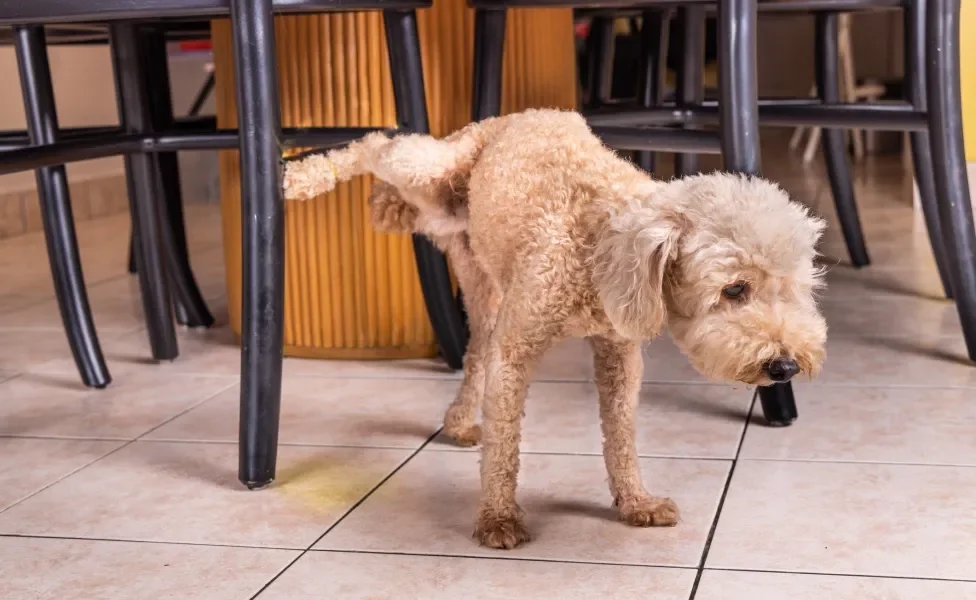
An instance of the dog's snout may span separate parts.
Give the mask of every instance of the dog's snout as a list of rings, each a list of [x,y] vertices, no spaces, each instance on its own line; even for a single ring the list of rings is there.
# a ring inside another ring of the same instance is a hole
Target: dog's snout
[[[766,371],[769,377],[773,382],[784,383],[788,381],[799,372],[799,367],[793,359],[780,357],[772,360],[766,366]]]

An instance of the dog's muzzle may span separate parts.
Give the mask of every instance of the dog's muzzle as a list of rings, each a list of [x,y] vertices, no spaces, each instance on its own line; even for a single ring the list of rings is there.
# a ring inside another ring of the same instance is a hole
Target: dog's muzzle
[[[787,382],[799,372],[799,367],[795,361],[789,358],[776,358],[765,365],[765,370],[771,381],[778,383],[783,383]]]

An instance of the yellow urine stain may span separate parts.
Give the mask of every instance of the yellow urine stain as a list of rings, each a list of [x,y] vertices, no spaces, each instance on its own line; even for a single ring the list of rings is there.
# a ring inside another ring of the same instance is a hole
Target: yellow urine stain
[[[331,512],[347,508],[360,499],[375,485],[381,480],[382,475],[359,467],[351,467],[346,460],[336,459],[311,458],[291,465],[279,471],[275,488],[279,494],[314,511]]]

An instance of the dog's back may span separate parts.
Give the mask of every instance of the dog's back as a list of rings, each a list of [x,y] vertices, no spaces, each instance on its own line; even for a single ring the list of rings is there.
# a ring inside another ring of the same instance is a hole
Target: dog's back
[[[613,201],[626,195],[626,190],[647,186],[651,178],[611,152],[591,131],[582,116],[574,112],[554,110],[531,110],[504,117],[504,126],[497,129],[485,145],[472,169],[468,187],[468,230],[471,246],[486,270],[504,287],[516,266],[523,271],[525,262],[541,256],[568,262],[561,271],[570,273],[576,270],[571,263],[582,260],[584,236],[580,234],[590,206],[595,202]]]

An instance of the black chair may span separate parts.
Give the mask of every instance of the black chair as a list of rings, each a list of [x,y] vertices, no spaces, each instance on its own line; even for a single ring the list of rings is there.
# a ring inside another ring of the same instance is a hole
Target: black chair
[[[720,84],[718,109],[719,133],[690,129],[675,129],[675,116],[660,110],[651,118],[643,118],[639,124],[629,115],[620,118],[618,106],[602,113],[604,120],[590,119],[594,132],[613,148],[642,152],[665,151],[684,153],[715,153],[723,155],[726,170],[755,174],[759,173],[760,161],[756,66],[756,0],[719,0],[718,5],[720,73]],[[474,77],[472,118],[478,120],[500,114],[501,104],[502,58],[504,50],[506,10],[510,8],[538,7],[590,8],[613,12],[621,10],[679,9],[685,11],[702,11],[709,3],[716,4],[714,0],[481,0],[469,0],[476,10],[475,23]],[[782,384],[760,389],[760,395],[765,416],[771,425],[788,425],[797,415],[791,384]],[[631,111],[640,114],[656,104],[663,70],[656,59],[645,63],[641,70],[641,104],[648,108]],[[652,35],[646,37],[647,48],[662,48],[660,32],[665,20],[659,19]],[[605,48],[609,30],[603,25],[596,44]],[[605,95],[598,82],[594,88],[597,100]],[[598,73],[596,82],[604,81]]]
[[[148,0],[138,3],[127,0],[34,0],[0,6],[0,25],[14,26],[21,49],[28,111],[37,116],[32,127],[32,147],[0,152],[0,175],[118,154],[127,155],[131,174],[133,217],[137,234],[140,278],[145,278],[144,301],[154,349],[175,348],[175,335],[169,309],[168,283],[162,264],[165,215],[159,186],[154,185],[154,155],[188,149],[240,148],[243,222],[243,308],[239,479],[251,490],[269,484],[275,477],[282,366],[284,253],[284,215],[280,181],[283,147],[335,147],[360,137],[376,128],[322,128],[282,129],[280,121],[272,14],[281,13],[364,10],[383,10],[400,128],[425,133],[428,127],[415,9],[430,6],[426,0]],[[164,127],[156,117],[144,67],[151,62],[152,32],[164,20],[202,20],[229,15],[232,23],[239,117],[239,130]],[[108,23],[124,124],[121,131],[72,132],[59,140],[46,61],[43,25],[71,23]],[[451,288],[446,259],[420,236],[414,243],[426,304],[443,352],[449,363],[459,367],[465,343],[464,323]],[[70,207],[58,205],[44,211],[51,231],[64,232],[70,220]],[[57,275],[64,254],[51,253]],[[80,279],[73,290],[84,292]],[[53,184],[64,185],[63,176]]]
[[[844,139],[844,128],[909,131],[915,173],[926,226],[945,293],[956,301],[969,358],[976,361],[976,240],[963,145],[959,53],[959,17],[961,0],[793,0],[759,2],[759,14],[780,14],[813,15],[816,20],[816,68],[819,99],[759,99],[759,123],[784,126],[805,125],[822,127],[824,157],[838,216],[852,264],[857,268],[870,264],[855,200],[852,171]],[[905,29],[905,101],[871,104],[842,104],[838,84],[838,14],[845,12],[902,10]],[[718,114],[714,103],[682,101],[648,110],[636,106],[616,113],[640,121],[672,117],[675,123],[686,124],[714,123]],[[686,39],[682,70],[702,67],[693,55],[701,45],[690,39],[687,29],[681,33]],[[699,23],[689,26],[698,31]]]
[[[56,292],[69,343],[84,385],[103,389],[111,380],[93,325],[84,287],[71,215],[71,202],[62,164],[37,169],[38,189]],[[69,137],[86,133],[109,133],[115,128],[85,128],[59,132],[53,108],[53,94],[45,46],[108,44],[107,28],[91,25],[54,25],[45,30],[0,31],[0,43],[13,44],[16,48],[30,131],[0,132],[0,148],[8,150],[43,142],[49,134]],[[175,152],[154,156],[154,185],[161,187],[157,192],[165,201],[166,211],[162,228],[166,273],[175,292],[174,307],[179,323],[195,327],[207,327],[214,323],[192,274],[186,245],[178,168]],[[158,28],[144,32],[145,64],[142,71],[148,75],[158,93],[153,94],[153,114],[162,129],[177,125],[173,119],[165,47],[166,39],[181,40],[209,36],[209,23],[186,24],[169,32]],[[155,359],[176,358],[175,337],[172,345],[153,345]],[[126,173],[130,199],[135,197],[130,162],[126,159]],[[147,324],[151,330],[159,325],[150,319]],[[158,340],[161,336],[151,333],[151,339]],[[144,278],[140,282],[144,287],[148,282]]]

